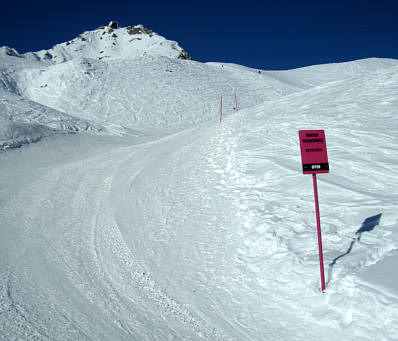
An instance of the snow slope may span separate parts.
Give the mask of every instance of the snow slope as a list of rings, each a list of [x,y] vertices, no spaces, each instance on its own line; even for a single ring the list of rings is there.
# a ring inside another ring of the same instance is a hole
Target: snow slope
[[[135,69],[129,70],[123,65],[116,70],[116,75],[102,60],[122,61],[147,56],[163,56],[173,59],[189,59],[188,53],[175,42],[167,40],[140,25],[134,27],[118,28],[111,22],[109,26],[105,26],[93,31],[83,33],[75,39],[55,46],[48,50],[20,54],[14,49],[5,46],[0,48],[0,91],[1,111],[0,144],[5,148],[21,145],[28,142],[36,141],[59,130],[63,132],[84,132],[106,134],[138,134],[130,127],[119,126],[115,116],[129,116],[128,120],[132,120],[130,108],[133,98],[126,97],[117,86],[116,93],[111,93],[102,100],[107,82],[117,83],[117,78],[129,72],[134,73]],[[127,105],[129,109],[120,113],[119,101]],[[106,123],[108,130],[100,124],[105,117],[111,116]],[[95,123],[83,118],[98,118]],[[81,78],[82,82],[75,81]],[[69,92],[71,97],[64,93]],[[140,65],[134,64],[139,69]],[[48,68],[51,72],[46,72]]]
[[[253,70],[230,64],[204,64],[161,56],[147,56],[119,62],[77,58],[61,63],[50,63],[41,74],[36,67],[16,69],[17,77],[7,67],[7,73],[16,84],[14,93],[29,107],[32,101],[64,115],[62,99],[69,97],[72,111],[107,130],[108,135],[58,134],[41,142],[0,153],[0,339],[13,340],[395,340],[398,333],[398,277],[392,270],[398,255],[398,165],[396,161],[398,153],[398,61],[377,59],[275,72]],[[301,175],[298,139],[298,129],[325,129],[331,173],[318,176],[327,286],[325,293],[320,292],[316,229],[311,176]],[[87,88],[104,106],[104,112],[96,112],[96,104],[76,95]],[[136,129],[153,134],[156,127],[163,136],[109,136]],[[129,122],[126,98],[134,99],[142,110]],[[223,92],[226,113],[220,125],[217,118],[218,95]],[[178,125],[175,121],[186,100],[192,105]],[[233,112],[233,82],[238,85],[238,112]],[[134,90],[117,96],[117,80]],[[135,70],[142,80],[121,76],[123,70]],[[38,85],[43,83],[53,87],[56,100]],[[119,116],[108,108],[119,106]],[[104,89],[99,89],[103,79],[109,80]],[[210,114],[199,105],[209,106]],[[162,105],[167,109],[162,117]]]
[[[30,68],[42,68],[46,66],[46,62],[41,62],[20,56],[15,50],[5,47],[0,47],[0,150],[15,147],[19,147],[24,144],[38,141],[45,137],[60,133],[73,133],[81,131],[92,133],[105,133],[105,128],[97,124],[89,122],[83,119],[66,114],[55,109],[30,100],[22,96],[17,79],[18,73]]]

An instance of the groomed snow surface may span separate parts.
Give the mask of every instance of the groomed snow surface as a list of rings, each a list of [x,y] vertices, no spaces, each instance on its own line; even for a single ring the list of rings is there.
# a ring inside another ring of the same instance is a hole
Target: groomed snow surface
[[[21,125],[21,137],[31,136],[23,128],[32,129],[42,141],[17,148],[1,129],[9,148],[0,153],[0,340],[383,340],[398,340],[398,182],[398,61],[374,59],[284,71],[258,71],[236,65],[212,63],[204,64],[162,56],[148,56],[109,62],[79,59],[39,66],[19,56],[6,56],[24,59],[21,67],[9,61],[2,65],[3,85],[0,105],[9,123]],[[318,176],[327,290],[321,294],[312,176],[301,174],[298,129],[325,129],[331,173]],[[224,99],[224,117],[219,123],[219,95]],[[235,88],[239,111],[233,111]]]

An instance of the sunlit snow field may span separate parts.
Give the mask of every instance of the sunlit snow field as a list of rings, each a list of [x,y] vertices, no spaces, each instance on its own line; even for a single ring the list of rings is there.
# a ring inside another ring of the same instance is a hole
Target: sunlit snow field
[[[0,340],[397,340],[398,329],[398,181],[398,60],[372,59],[285,71],[257,71],[237,65],[197,62],[156,55],[118,61],[71,58],[61,63],[34,62],[3,54],[1,68],[1,121],[0,184]],[[302,174],[298,134],[299,129],[325,129],[331,173],[318,175],[326,283],[326,291],[321,293],[312,177]],[[223,99],[223,121],[219,122],[220,95]],[[233,110],[236,90],[238,110]]]

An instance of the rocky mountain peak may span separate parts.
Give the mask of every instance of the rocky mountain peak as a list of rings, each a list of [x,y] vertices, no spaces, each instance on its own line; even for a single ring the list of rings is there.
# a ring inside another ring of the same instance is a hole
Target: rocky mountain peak
[[[88,58],[100,60],[125,59],[132,59],[144,56],[165,56],[170,58],[187,59],[191,59],[189,53],[176,42],[168,40],[142,25],[120,27],[117,21],[111,20],[107,26],[101,26],[94,30],[81,33],[76,38],[60,44],[56,45],[50,49],[26,54],[26,57],[35,58],[57,64],[77,58]]]

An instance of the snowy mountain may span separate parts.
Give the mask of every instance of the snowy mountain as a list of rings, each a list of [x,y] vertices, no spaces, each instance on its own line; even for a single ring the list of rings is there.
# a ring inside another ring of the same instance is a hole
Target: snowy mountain
[[[376,58],[283,71],[256,70],[234,64],[193,62],[179,45],[140,26],[119,29],[113,21],[108,26],[89,32],[44,52],[21,54],[9,47],[0,47],[0,138],[3,151],[0,156],[0,340],[397,340],[398,331],[398,278],[394,270],[398,259],[398,131],[398,60]],[[298,129],[325,129],[331,173],[318,176],[326,281],[326,291],[321,294],[312,177],[302,175],[298,136]],[[223,99],[223,120],[219,123],[220,95]]]
[[[51,49],[22,55],[13,49],[6,47],[0,48],[0,90],[8,91],[1,98],[3,120],[9,121],[11,126],[21,122],[69,132],[83,131],[94,133],[124,135],[170,131],[218,117],[220,96],[224,96],[223,111],[227,114],[232,113],[235,106],[234,92],[238,92],[238,107],[243,109],[308,88],[339,80],[359,77],[369,71],[385,69],[395,64],[393,60],[370,59],[353,63],[345,63],[327,67],[322,66],[286,71],[261,71],[230,64],[210,63],[204,64],[189,60],[189,54],[175,42],[167,40],[140,25],[119,29],[114,21],[107,26],[83,33],[75,39],[55,46]],[[38,121],[35,111],[21,110],[21,103],[34,103],[36,108],[44,107]],[[20,141],[11,139],[1,142],[6,145],[19,145]],[[32,136],[21,137],[21,141],[30,140]],[[15,105],[20,108],[16,116]],[[48,114],[48,119],[43,118]]]
[[[69,132],[84,131],[93,133],[114,133],[118,134],[137,133],[130,128],[136,128],[137,124],[128,124],[136,114],[132,113],[131,104],[135,97],[131,98],[120,92],[122,86],[129,86],[138,84],[116,84],[113,93],[107,90],[106,85],[117,82],[119,77],[126,78],[126,73],[133,74],[140,69],[140,63],[133,64],[133,68],[129,68],[125,61],[132,61],[138,58],[157,58],[161,56],[170,59],[190,59],[190,55],[175,42],[166,39],[140,25],[120,29],[114,21],[107,26],[88,32],[84,32],[75,39],[55,46],[49,50],[20,54],[14,49],[7,47],[0,47],[0,99],[2,108],[1,117],[6,131],[0,133],[2,146],[18,146],[27,141],[33,141],[54,132],[53,129]],[[127,126],[116,125],[123,117]],[[101,125],[108,116],[112,116],[105,123],[109,131]],[[120,99],[124,105],[121,113],[118,104]],[[108,109],[109,101],[113,102],[112,107]],[[35,109],[31,110],[29,102]],[[32,127],[26,127],[30,122]]]
[[[95,30],[82,33],[74,39],[57,45],[48,50],[43,50],[36,52],[31,52],[21,55],[14,49],[3,47],[3,52],[11,56],[20,57],[34,61],[48,62],[53,64],[62,63],[77,58],[84,58],[101,60],[116,59],[131,59],[146,56],[155,56],[159,55],[171,58],[191,59],[188,53],[174,41],[170,41],[146,28],[141,25],[138,25],[133,27],[129,26],[124,28],[118,27],[117,22],[111,21],[108,26],[102,26]]]

